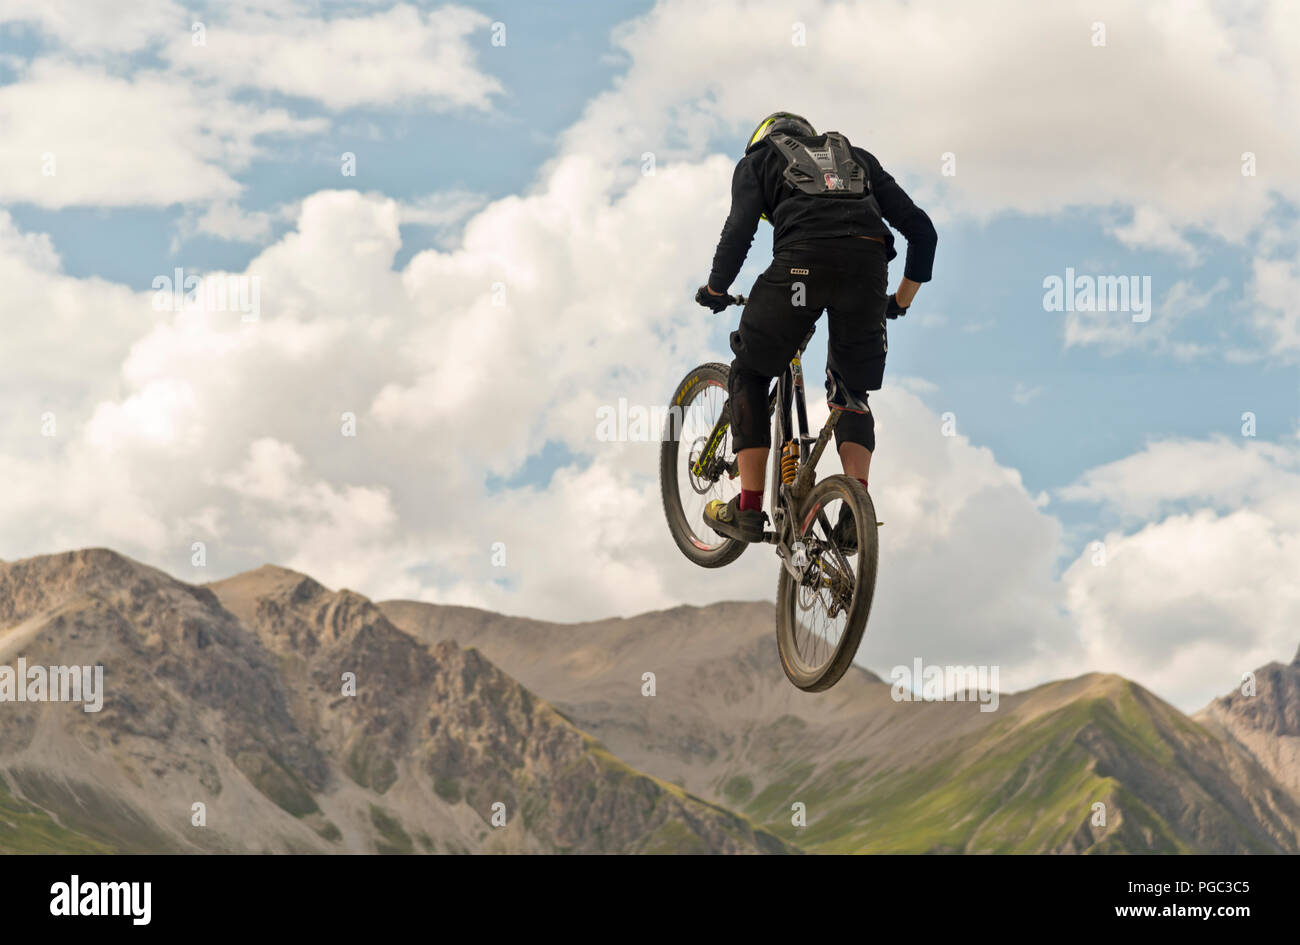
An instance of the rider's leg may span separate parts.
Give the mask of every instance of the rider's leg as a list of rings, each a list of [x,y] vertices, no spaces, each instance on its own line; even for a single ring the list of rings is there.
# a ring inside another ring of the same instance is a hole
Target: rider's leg
[[[821,312],[820,300],[808,274],[810,262],[797,254],[781,252],[754,285],[736,331],[731,334],[730,345],[735,356],[730,371],[729,389],[732,419],[732,442],[738,461],[745,508],[761,508],[771,437],[768,403],[772,379],[786,370],[798,347]]]
[[[859,443],[844,441],[839,444],[839,453],[843,469],[845,474],[858,479],[865,484],[868,480],[871,457],[871,450]]]
[[[770,432],[767,405],[771,377],[753,369],[738,356],[732,365],[729,380],[733,446],[736,450],[741,482],[741,493],[737,507],[743,511],[761,511],[766,467],[770,443]]]
[[[741,481],[741,494],[726,505],[717,499],[706,506],[704,517],[707,524],[723,536],[750,541],[762,541],[764,483],[771,440],[769,393],[772,379],[784,371],[823,308],[810,276],[810,262],[796,253],[782,251],[753,286],[736,331],[731,333],[730,342],[734,357],[729,377],[732,448],[736,451]]]
[[[887,282],[886,248],[871,241],[853,241],[853,251],[858,263],[840,284],[828,309],[828,361],[854,393],[865,399],[867,392],[879,390],[882,384],[887,348],[885,309]],[[835,438],[845,474],[867,484],[872,453],[876,448],[874,415],[869,410],[865,413],[843,412],[835,427]],[[857,553],[857,528],[850,509],[846,504],[841,509],[834,536],[841,550],[848,554]]]
[[[711,500],[704,509],[704,522],[716,532],[728,538],[749,542],[762,541],[764,528],[763,497],[764,472],[771,439],[767,406],[771,377],[752,369],[738,356],[732,366],[729,376],[729,403],[732,443],[735,450],[741,478],[741,492],[730,501]]]
[[[769,447],[752,447],[740,450],[737,454],[742,490],[757,492],[761,494],[764,488]]]
[[[871,458],[876,445],[874,416],[869,407],[867,413],[842,412],[834,431],[836,444],[845,474],[858,479],[866,485],[868,481]],[[874,385],[871,389],[880,389],[880,373],[883,369],[883,357],[879,369],[871,368],[843,372],[838,363],[835,370],[848,375],[845,379],[846,384],[857,385],[853,391],[864,400],[868,399],[867,386]]]
[[[887,350],[886,319],[887,260],[885,248],[879,242],[854,240],[848,243],[857,263],[848,277],[837,283],[835,295],[828,307],[828,361],[849,388],[861,397],[881,388]],[[875,445],[874,418],[871,413],[859,414],[845,412],[836,423],[835,438],[845,474],[866,482]]]

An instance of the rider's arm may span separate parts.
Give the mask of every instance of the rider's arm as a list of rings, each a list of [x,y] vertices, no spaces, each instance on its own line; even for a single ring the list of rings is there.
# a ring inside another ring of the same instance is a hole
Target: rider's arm
[[[868,160],[871,187],[886,222],[903,235],[907,242],[907,251],[903,279],[896,295],[899,304],[905,307],[909,305],[920,284],[930,280],[937,242],[937,233],[927,214],[916,205],[891,175],[887,173],[872,154],[861,152]]]
[[[901,281],[898,289],[895,294],[896,301],[901,307],[905,308],[909,307],[917,291],[920,287],[921,283],[910,279],[904,276]]]
[[[727,291],[743,264],[764,209],[763,200],[752,157],[746,157],[738,163],[733,175],[731,209],[720,236],[707,285],[714,294],[721,294]]]

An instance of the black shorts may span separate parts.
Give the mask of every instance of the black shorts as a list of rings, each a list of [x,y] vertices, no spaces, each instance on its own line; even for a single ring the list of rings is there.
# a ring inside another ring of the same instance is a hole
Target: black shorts
[[[776,251],[771,265],[756,281],[750,293],[737,330],[729,337],[737,368],[769,378],[781,374],[823,311],[828,313],[828,362],[854,391],[861,392],[881,389],[887,348],[885,309],[887,297],[887,249],[882,243],[866,238],[841,237],[803,241]]]

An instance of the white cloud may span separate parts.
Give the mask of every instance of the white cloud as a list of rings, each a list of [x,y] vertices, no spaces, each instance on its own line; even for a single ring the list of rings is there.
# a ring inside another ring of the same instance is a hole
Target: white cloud
[[[1120,667],[1122,671],[1184,707],[1195,706],[1236,683],[1243,673],[1294,651],[1300,618],[1300,585],[1291,578],[1300,572],[1300,446],[1270,443],[1236,443],[1221,437],[1206,441],[1174,440],[1152,444],[1137,454],[1092,470],[1061,494],[1062,498],[1100,503],[1104,511],[1117,515],[1131,530],[1115,529],[1104,536],[1104,558],[1090,547],[1066,571],[1063,581],[1089,665]]]
[[[268,138],[320,133],[329,127],[328,119],[298,113],[304,100],[335,110],[365,106],[403,106],[438,111],[487,108],[503,87],[478,66],[478,47],[487,48],[485,15],[453,4],[424,12],[404,3],[362,15],[324,19],[302,4],[261,4],[221,6],[204,20],[205,44],[194,45],[186,10],[166,0],[150,0],[123,10],[91,0],[63,0],[35,5],[0,1],[0,24],[31,24],[57,45],[56,51],[11,61],[18,78],[0,89],[0,203],[29,203],[52,209],[80,206],[185,206],[178,238],[198,233],[247,242],[266,239],[270,231],[270,213],[239,206],[243,187],[234,177],[264,153]],[[127,54],[158,53],[165,67],[133,68]],[[249,101],[248,91],[291,97],[288,105]],[[427,217],[440,208],[425,205],[416,211]]]
[[[1253,314],[1254,325],[1270,339],[1272,353],[1294,357],[1300,352],[1300,263],[1293,258],[1283,259],[1258,259],[1254,262],[1251,289],[1254,298],[1263,308]]]
[[[259,152],[258,139],[270,135],[298,135],[323,129],[320,119],[295,119],[282,109],[255,107],[205,95],[200,88],[156,72],[144,72],[131,79],[118,78],[95,66],[82,66],[51,60],[39,60],[13,84],[0,86],[0,125],[7,129],[0,143],[0,202],[25,202],[52,209],[76,206],[162,206],[200,201],[224,201],[236,198],[242,189],[231,174],[245,167]],[[167,146],[159,145],[164,128]]]
[[[460,108],[487,109],[493,96],[503,91],[499,82],[479,69],[476,47],[490,52],[486,30],[491,18],[465,7],[447,6],[423,12],[410,5],[401,4],[362,16],[343,16],[327,19],[303,15],[267,15],[259,11],[227,11],[208,27],[206,46],[195,46],[188,35],[173,38],[165,54],[175,70],[227,88],[253,88],[316,101],[333,110],[410,103],[439,109]]]
[[[0,345],[0,376],[6,392],[6,411],[0,415],[0,430],[17,438],[14,443],[29,443],[23,438],[39,432],[40,414],[81,408],[104,387],[122,361],[133,339],[152,324],[155,316],[146,299],[124,287],[99,278],[76,279],[63,274],[61,260],[48,235],[20,231],[7,212],[0,210],[0,283],[3,287],[4,343]],[[86,325],[95,325],[94,332],[86,332]]]
[[[1131,248],[1151,248],[1167,252],[1180,257],[1187,263],[1195,262],[1197,255],[1195,248],[1170,221],[1164,214],[1150,206],[1137,206],[1129,223],[1113,226],[1108,230],[1123,244]]]
[[[289,502],[294,498],[294,486],[303,466],[303,459],[292,446],[270,438],[261,438],[250,444],[248,459],[238,471],[227,475],[224,479],[225,484],[245,496],[272,501]]]
[[[180,240],[196,233],[203,233],[227,240],[251,243],[263,241],[270,236],[274,213],[262,211],[247,211],[231,200],[215,200],[184,221],[173,244],[173,252],[178,251]]]
[[[1210,507],[1224,514],[1241,507],[1265,507],[1274,515],[1300,526],[1300,509],[1289,511],[1289,498],[1300,491],[1300,451],[1289,445],[1243,438],[1238,442],[1221,435],[1207,440],[1170,439],[1149,443],[1141,452],[1087,471],[1075,483],[1058,491],[1063,500],[1099,503],[1119,515],[1128,524],[1144,522],[1176,510]]]
[[[383,545],[397,537],[398,517],[385,487],[338,485],[312,478],[304,460],[292,445],[266,437],[251,442],[246,460],[239,469],[220,478],[220,484],[232,491],[239,500],[232,512],[246,534],[250,518],[258,520],[264,552],[277,563],[302,570],[334,586],[349,586],[359,579],[363,585],[379,584],[394,589],[415,590],[419,585],[387,572],[392,562]]]
[[[1245,672],[1292,652],[1296,644],[1295,628],[1300,625],[1300,586],[1284,577],[1300,572],[1300,534],[1253,510],[1239,510],[1222,517],[1207,509],[1188,515],[1174,515],[1129,534],[1111,533],[1105,537],[1105,565],[1093,565],[1090,552],[1074,563],[1064,576],[1069,604],[1086,648],[1088,665],[1122,667],[1124,673],[1180,705],[1193,705],[1232,687]]]
[[[182,453],[196,445],[203,431],[193,422],[197,405],[192,387],[182,378],[166,377],[149,383],[120,403],[109,402],[101,403],[87,423],[85,437],[87,444],[101,449],[110,450],[126,447],[131,440],[138,440]]]
[[[1300,130],[1277,116],[1296,114],[1300,78],[1300,10],[1288,3],[1261,4],[1241,15],[1207,2],[1168,2],[1142,5],[1088,0],[1052,4],[1028,19],[1019,1],[931,6],[810,3],[795,13],[781,0],[700,5],[671,0],[620,29],[620,44],[632,60],[625,78],[589,105],[584,119],[567,134],[568,150],[616,155],[635,163],[644,149],[691,156],[713,132],[729,132],[740,147],[757,120],[778,106],[803,112],[820,127],[837,127],[909,181],[938,181],[941,154],[955,153],[957,176],[942,179],[945,213],[985,218],[1012,210],[1042,215],[1083,207],[1133,206],[1143,229],[1167,234],[1195,226],[1237,242],[1258,226],[1275,192],[1300,203]],[[888,83],[861,62],[889,62],[906,48],[914,67],[905,82]],[[1247,149],[1263,156],[1258,177],[1243,181],[1238,158]],[[1093,47],[1091,23],[1107,24],[1108,46]],[[794,20],[806,27],[807,45],[792,44]]]
[[[0,24],[28,24],[70,51],[78,54],[111,55],[135,52],[146,49],[177,33],[188,33],[191,24],[184,7],[171,0],[137,0],[124,4],[105,3],[100,0],[45,0],[37,4],[24,0],[0,0]]]

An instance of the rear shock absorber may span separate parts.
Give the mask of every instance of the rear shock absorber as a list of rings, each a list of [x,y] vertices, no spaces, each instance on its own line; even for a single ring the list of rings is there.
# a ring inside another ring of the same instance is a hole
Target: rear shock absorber
[[[797,444],[792,440],[786,442],[782,450],[781,461],[781,477],[783,484],[792,485],[795,481],[798,469],[799,457]]]

